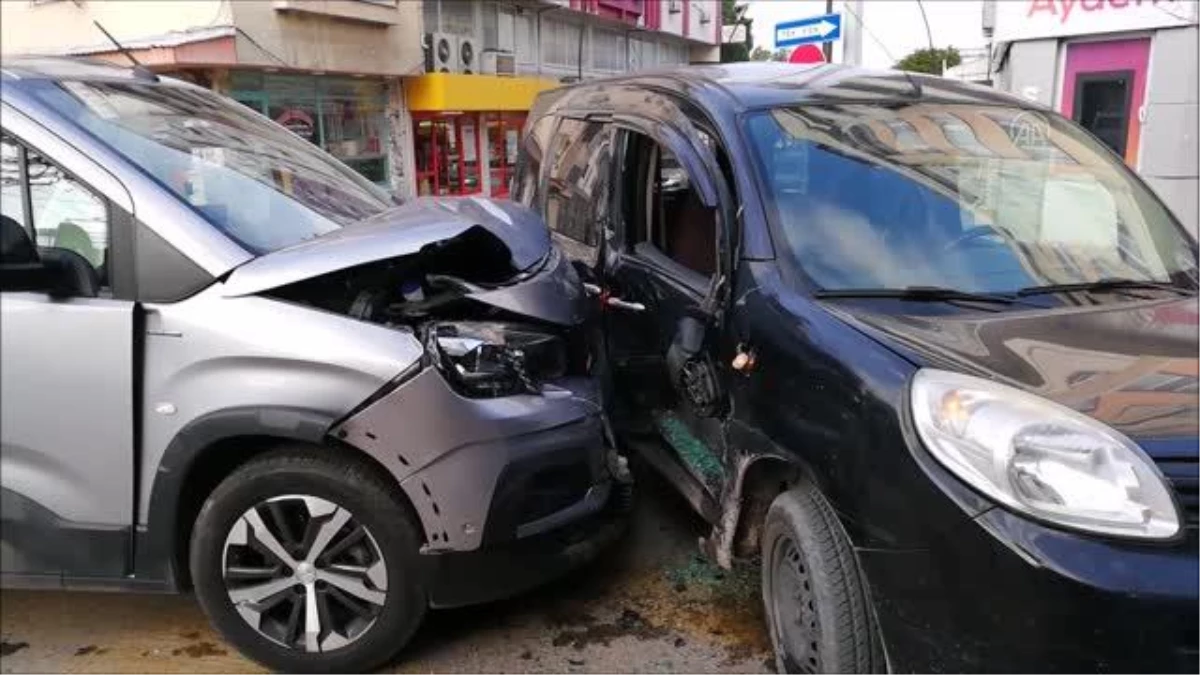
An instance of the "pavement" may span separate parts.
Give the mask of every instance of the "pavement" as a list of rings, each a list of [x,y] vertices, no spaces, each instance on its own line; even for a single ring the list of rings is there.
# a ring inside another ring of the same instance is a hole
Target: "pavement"
[[[637,505],[629,535],[589,566],[536,591],[509,600],[473,608],[430,612],[422,629],[386,672],[611,672],[774,672],[762,616],[758,568],[750,564],[725,573],[697,556],[697,540],[708,528],[653,475],[639,475]],[[180,596],[40,591],[6,591],[0,594],[0,672],[263,672],[261,667],[243,658],[212,631],[192,596]]]

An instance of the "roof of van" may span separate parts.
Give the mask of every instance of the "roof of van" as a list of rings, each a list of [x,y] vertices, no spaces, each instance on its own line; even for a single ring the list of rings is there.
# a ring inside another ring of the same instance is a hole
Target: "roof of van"
[[[606,85],[655,85],[683,93],[703,89],[724,92],[737,107],[753,108],[828,101],[860,101],[865,103],[903,99],[907,100],[1012,105],[1023,107],[1041,107],[1036,104],[987,87],[932,76],[896,71],[869,70],[838,64],[794,64],[775,62],[746,62],[729,64],[699,65],[647,71],[588,81],[546,93],[548,99],[556,99],[573,91],[584,91]]]
[[[34,56],[4,56],[0,61],[0,78],[10,81],[15,80],[69,80],[96,81],[100,80],[137,81],[147,79],[149,71],[120,66],[102,60],[78,57],[48,56]]]

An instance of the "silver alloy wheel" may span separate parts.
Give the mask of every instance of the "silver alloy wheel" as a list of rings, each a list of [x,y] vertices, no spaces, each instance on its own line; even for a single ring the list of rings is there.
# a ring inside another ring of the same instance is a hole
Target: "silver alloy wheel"
[[[308,495],[287,495],[267,499],[248,510],[232,525],[224,544],[222,562],[223,576],[230,599],[241,616],[261,635],[285,647],[310,652],[326,652],[351,644],[370,629],[385,604],[388,578],[382,551],[368,530],[347,510],[328,500]]]

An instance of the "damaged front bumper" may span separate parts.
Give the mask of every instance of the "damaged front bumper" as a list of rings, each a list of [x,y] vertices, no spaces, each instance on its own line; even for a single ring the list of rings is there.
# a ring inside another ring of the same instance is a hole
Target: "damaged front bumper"
[[[619,533],[623,521],[621,505],[628,502],[629,478],[609,444],[596,381],[587,377],[567,377],[543,384],[541,392],[490,398],[468,398],[455,391],[436,367],[427,366],[332,429],[335,437],[370,454],[394,475],[414,507],[427,539],[421,552],[434,558],[431,600],[437,606],[469,604],[517,592],[586,561]],[[479,567],[486,571],[475,584],[465,583]],[[499,583],[504,569],[508,580]]]

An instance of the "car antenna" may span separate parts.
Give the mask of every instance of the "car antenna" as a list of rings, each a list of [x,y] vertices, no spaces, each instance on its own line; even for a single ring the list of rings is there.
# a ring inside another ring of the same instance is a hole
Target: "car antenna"
[[[852,8],[848,2],[842,2],[843,6],[856,20],[862,29],[882,50],[889,59],[895,63],[899,61],[895,58],[883,43],[873,32],[869,30],[859,14]],[[918,98],[922,97],[923,90],[919,80],[915,79],[910,72],[903,70],[899,70],[913,89],[913,95]]]
[[[121,44],[117,39],[102,26],[98,20],[92,19],[95,25],[117,48],[120,52],[134,64],[133,70],[134,74],[140,78],[157,82],[159,79],[155,73],[141,64],[126,47]]]

